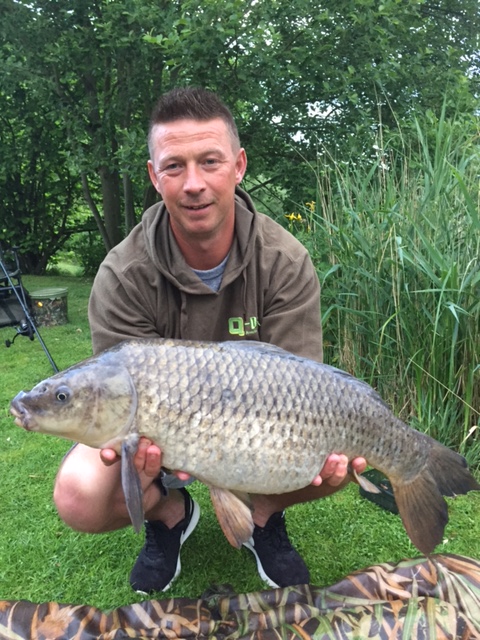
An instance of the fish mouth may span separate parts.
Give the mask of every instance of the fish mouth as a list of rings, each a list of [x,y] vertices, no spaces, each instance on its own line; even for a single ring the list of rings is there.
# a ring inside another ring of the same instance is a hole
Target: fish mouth
[[[11,404],[10,409],[10,413],[15,417],[14,424],[28,431],[34,431],[34,426],[30,419],[31,417],[22,405],[15,398]]]

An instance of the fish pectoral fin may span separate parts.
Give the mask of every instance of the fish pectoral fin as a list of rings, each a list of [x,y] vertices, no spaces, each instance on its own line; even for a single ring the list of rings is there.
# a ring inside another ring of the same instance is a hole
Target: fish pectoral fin
[[[215,512],[220,525],[229,543],[236,548],[240,548],[252,535],[254,526],[249,498],[248,494],[234,493],[228,490],[209,485],[210,495]]]
[[[143,493],[139,476],[134,464],[134,457],[137,450],[139,439],[139,435],[131,435],[122,442],[121,467],[121,480],[127,508],[134,529],[136,533],[140,532],[142,528],[144,520],[143,497]]]
[[[366,491],[370,493],[377,493],[375,494],[381,493],[380,488],[375,485],[375,484],[362,475],[357,473],[354,469],[350,469],[350,473],[354,476],[355,481]]]

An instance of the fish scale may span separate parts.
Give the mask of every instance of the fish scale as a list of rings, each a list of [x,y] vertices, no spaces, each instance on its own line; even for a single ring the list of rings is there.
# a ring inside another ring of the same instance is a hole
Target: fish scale
[[[209,343],[157,339],[126,341],[43,382],[27,393],[20,392],[10,405],[17,424],[27,429],[50,433],[100,448],[114,448],[122,457],[122,480],[127,507],[137,531],[143,524],[140,482],[132,461],[141,435],[160,445],[164,467],[185,471],[208,485],[217,517],[229,541],[238,547],[250,537],[253,527],[248,494],[280,494],[307,487],[318,474],[330,452],[343,453],[350,459],[361,455],[390,479],[402,520],[410,539],[424,553],[429,553],[441,541],[448,514],[444,495],[452,496],[480,489],[463,457],[400,421],[371,386],[340,370],[256,341]],[[361,476],[356,479],[368,490],[376,489]]]

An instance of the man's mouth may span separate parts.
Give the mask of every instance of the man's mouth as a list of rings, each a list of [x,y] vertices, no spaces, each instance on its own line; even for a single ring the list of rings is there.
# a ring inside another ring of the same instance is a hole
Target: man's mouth
[[[208,207],[210,203],[203,203],[205,204],[193,205],[184,205],[185,208],[192,211],[199,211],[204,209]]]

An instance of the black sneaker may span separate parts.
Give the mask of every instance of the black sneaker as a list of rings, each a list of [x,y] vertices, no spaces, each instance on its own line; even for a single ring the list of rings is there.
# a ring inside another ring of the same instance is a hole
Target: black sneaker
[[[133,589],[140,593],[148,594],[157,591],[166,591],[181,571],[180,551],[183,544],[195,528],[198,522],[200,513],[199,505],[193,500],[185,489],[179,489],[185,498],[185,517],[176,525],[170,529],[160,521],[145,521],[145,543],[135,563],[130,576],[130,583]]]
[[[284,512],[273,513],[263,528],[255,525],[252,537],[244,544],[255,556],[260,577],[270,586],[274,588],[309,583],[310,578],[308,569],[303,560],[289,540],[286,529]]]

